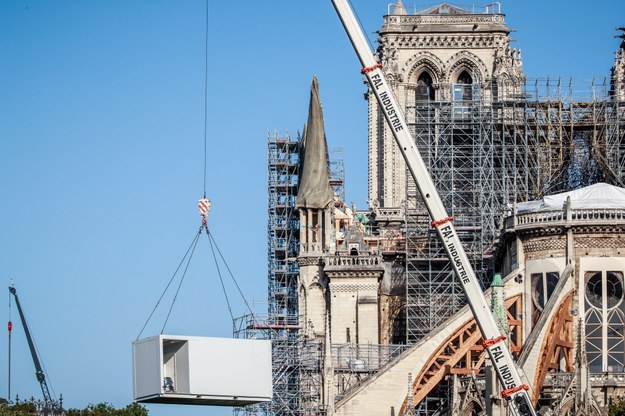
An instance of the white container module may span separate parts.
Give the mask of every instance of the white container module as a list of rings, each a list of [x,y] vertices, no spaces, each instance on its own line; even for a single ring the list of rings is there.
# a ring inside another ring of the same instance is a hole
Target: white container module
[[[133,342],[133,370],[134,400],[144,403],[190,404],[224,406],[240,406],[262,402],[270,401],[272,397],[271,344],[269,340],[256,340],[159,335]]]

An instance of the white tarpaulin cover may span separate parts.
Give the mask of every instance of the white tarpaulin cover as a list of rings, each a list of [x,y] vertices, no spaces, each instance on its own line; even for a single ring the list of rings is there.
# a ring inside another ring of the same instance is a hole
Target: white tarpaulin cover
[[[588,208],[625,208],[625,189],[604,183],[598,183],[593,185],[572,191],[546,196],[540,200],[521,203],[517,205],[517,213],[525,213],[529,212],[564,209],[568,196],[571,200],[571,206],[573,209]]]

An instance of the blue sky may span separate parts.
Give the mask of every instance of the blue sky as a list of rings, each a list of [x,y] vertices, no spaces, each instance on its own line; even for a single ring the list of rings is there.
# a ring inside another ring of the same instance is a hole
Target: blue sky
[[[106,401],[121,407],[132,401],[131,345],[201,224],[196,205],[203,192],[204,140],[204,0],[79,1],[5,0],[0,3],[0,185],[3,195],[0,210],[0,279],[7,288],[13,279],[55,395],[63,394],[68,408]],[[329,146],[344,148],[347,200],[366,208],[367,161],[366,105],[360,67],[330,1],[241,0],[234,2],[210,2],[209,27],[207,196],[214,202],[208,226],[250,304],[266,299],[266,133],[286,129],[295,134],[306,120],[310,79],[318,75]],[[500,1],[517,48],[522,48],[527,77],[572,77],[580,83],[608,75],[618,43],[614,27],[625,25],[625,3],[621,0],[603,0],[595,6],[577,1],[509,1]],[[225,337],[231,336],[231,320],[206,238],[201,239],[165,332],[170,333]],[[11,391],[23,398],[41,395],[15,305],[10,309],[7,289],[5,307],[0,316],[13,319]],[[380,27],[388,1],[352,0],[369,35]],[[0,336],[0,397],[7,397],[7,335]],[[231,284],[227,292],[236,316],[244,312],[243,301]],[[184,414],[230,414],[228,409],[184,407]],[[142,336],[158,334],[164,321],[163,315],[155,317]],[[150,405],[151,415],[180,414],[176,407]]]

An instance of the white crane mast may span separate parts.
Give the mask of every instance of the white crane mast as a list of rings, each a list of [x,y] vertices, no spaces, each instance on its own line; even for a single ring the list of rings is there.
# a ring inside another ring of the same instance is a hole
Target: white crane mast
[[[443,243],[457,277],[461,283],[468,302],[484,340],[484,344],[503,387],[502,396],[509,400],[509,407],[516,416],[536,416],[529,394],[529,386],[523,383],[521,376],[494,318],[456,231],[451,218],[447,213],[407,125],[402,111],[382,71],[382,66],[376,62],[362,31],[347,0],[331,0],[340,18],[363,67],[361,72],[365,75],[404,157],[432,219],[432,223]]]

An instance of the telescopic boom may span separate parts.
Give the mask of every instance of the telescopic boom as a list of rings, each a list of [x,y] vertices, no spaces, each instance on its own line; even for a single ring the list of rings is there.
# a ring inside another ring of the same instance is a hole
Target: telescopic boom
[[[10,293],[13,294],[19,314],[25,333],[28,344],[36,370],[36,376],[41,386],[42,391],[45,403],[49,403],[52,401],[41,364],[39,359],[24,315],[16,291],[15,287],[11,286],[9,288]]]
[[[363,67],[361,72],[365,75],[403,155],[432,220],[432,224],[442,241],[453,268],[463,288],[468,302],[484,340],[484,344],[503,387],[502,396],[509,400],[509,406],[516,416],[536,416],[528,391],[530,387],[522,382],[521,376],[494,318],[456,231],[451,218],[447,213],[437,190],[410,133],[402,111],[382,71],[382,66],[376,62],[362,31],[347,0],[331,0],[339,16]]]

